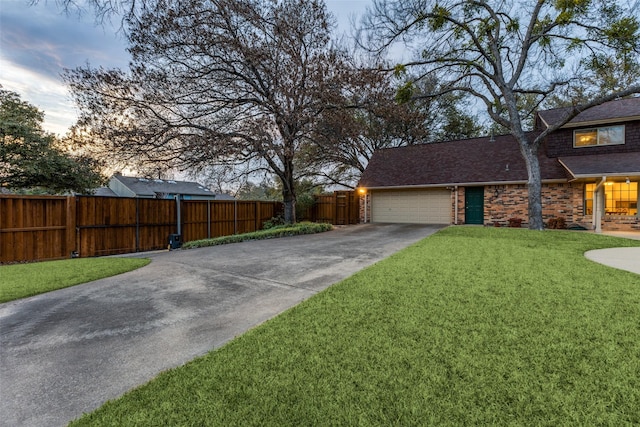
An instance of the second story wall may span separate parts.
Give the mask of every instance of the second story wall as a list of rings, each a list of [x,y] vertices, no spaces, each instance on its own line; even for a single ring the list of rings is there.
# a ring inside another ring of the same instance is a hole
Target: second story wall
[[[634,121],[630,122],[613,122],[596,126],[577,127],[559,130],[550,135],[545,142],[546,152],[547,156],[552,158],[559,157],[587,155],[616,153],[633,152],[640,152],[640,121]],[[574,131],[584,129],[592,129],[600,127],[614,126],[616,125],[624,125],[625,129],[625,133],[624,144],[618,145],[604,145],[594,146],[574,147]]]

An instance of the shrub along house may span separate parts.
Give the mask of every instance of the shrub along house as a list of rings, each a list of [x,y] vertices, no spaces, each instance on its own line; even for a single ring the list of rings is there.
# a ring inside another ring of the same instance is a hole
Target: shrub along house
[[[414,223],[506,225],[521,219],[524,225],[528,222],[527,177],[526,167],[517,143],[511,135],[504,135],[378,150],[374,153],[359,183],[362,201],[361,222],[401,222]],[[567,224],[577,224],[589,229],[640,230],[638,211],[638,182],[640,178],[640,97],[609,102],[585,111],[548,137],[541,148],[539,156],[541,169],[543,217],[545,221],[560,218]],[[538,112],[534,133],[562,118],[563,108]]]

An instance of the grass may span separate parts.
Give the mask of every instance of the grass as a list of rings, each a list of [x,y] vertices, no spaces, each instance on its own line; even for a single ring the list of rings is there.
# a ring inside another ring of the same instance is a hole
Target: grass
[[[6,302],[76,285],[130,271],[148,264],[150,260],[146,259],[126,258],[85,258],[78,259],[0,266],[0,303]],[[331,224],[320,224],[304,222],[293,225],[285,225],[255,232],[187,242],[182,247],[186,249],[240,242],[250,240],[257,240],[305,234],[310,234],[328,231],[333,228]]]
[[[586,250],[618,246],[638,246],[640,242],[568,231],[537,232],[513,228],[448,228],[326,290],[203,357],[159,375],[156,379],[72,423],[78,425],[282,426],[323,425],[403,426],[408,425],[634,425],[640,423],[640,276],[590,262],[582,255]]]
[[[313,234],[333,230],[332,224],[320,223],[300,222],[292,225],[282,225],[263,230],[248,233],[218,237],[209,239],[204,239],[186,242],[182,246],[183,249],[188,249],[227,244],[231,243],[235,243],[252,240],[261,240],[289,236],[308,234]]]
[[[76,285],[130,271],[148,264],[150,260],[146,259],[126,258],[115,258],[93,258],[73,259],[23,264],[17,264],[0,266],[0,303],[6,302]]]

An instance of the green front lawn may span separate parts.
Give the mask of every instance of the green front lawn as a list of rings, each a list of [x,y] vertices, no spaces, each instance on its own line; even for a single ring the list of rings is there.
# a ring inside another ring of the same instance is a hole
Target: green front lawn
[[[640,242],[576,232],[533,231],[518,229],[457,227],[444,230],[330,288],[202,358],[162,374],[154,380],[76,421],[73,425],[290,426],[325,425],[399,426],[412,425],[633,425],[640,421],[640,276],[602,266],[584,259],[585,250],[617,246],[638,246]]]
[[[0,266],[0,303],[6,302],[72,286],[130,271],[148,264],[151,260],[145,259],[109,257],[111,258],[88,258],[41,262],[37,263],[19,264]]]

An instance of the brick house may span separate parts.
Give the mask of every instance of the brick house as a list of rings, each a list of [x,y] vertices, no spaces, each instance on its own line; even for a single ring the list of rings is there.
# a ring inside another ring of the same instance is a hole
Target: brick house
[[[374,153],[359,183],[362,222],[404,222],[419,223],[507,225],[511,219],[520,219],[526,226],[528,219],[528,196],[526,167],[517,143],[511,134],[379,150]],[[640,97],[609,102],[585,111],[548,137],[541,148],[539,156],[542,180],[543,220],[562,218],[569,225],[579,225],[589,229],[624,230],[640,230],[638,210],[638,183],[640,179]],[[561,119],[564,109],[540,111],[536,117],[534,134]]]

